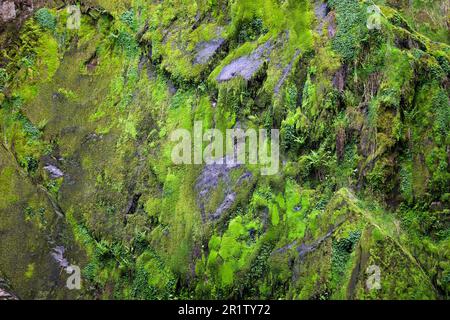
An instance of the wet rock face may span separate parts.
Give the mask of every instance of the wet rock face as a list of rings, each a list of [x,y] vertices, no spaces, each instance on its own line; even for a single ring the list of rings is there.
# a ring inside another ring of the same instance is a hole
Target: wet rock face
[[[18,0],[9,0],[7,1],[2,1],[0,4],[0,31],[7,24],[16,23],[20,23],[23,19],[27,17],[35,10],[42,6],[46,1]],[[52,1],[48,1],[46,2],[52,3]]]
[[[18,298],[11,293],[7,292],[7,291],[0,288],[0,301],[5,300],[18,300]]]
[[[227,156],[222,159],[222,163],[215,163],[206,165],[198,178],[196,183],[197,201],[201,211],[203,221],[210,220],[218,220],[226,211],[232,207],[236,200],[237,195],[235,191],[236,187],[239,187],[245,180],[253,178],[251,172],[245,172],[239,177],[235,183],[232,184],[231,173],[234,170],[238,169],[242,166],[234,160],[232,156]],[[213,193],[215,192],[221,182],[225,184],[224,199],[213,212],[206,212],[206,207],[210,201]]]
[[[343,62],[333,46],[331,38],[342,28],[340,18],[350,10],[339,11],[333,4],[345,1],[292,1],[281,11],[278,0],[227,1],[198,5],[198,10],[187,10],[189,3],[87,0],[81,2],[85,27],[77,32],[41,29],[33,15],[42,6],[53,8],[52,1],[0,0],[0,24],[7,32],[0,31],[0,48],[6,34],[13,51],[26,16],[41,36],[33,67],[19,66],[17,95],[22,102],[20,113],[43,134],[28,141],[28,122],[10,128],[9,123],[16,121],[15,107],[1,109],[0,177],[0,299],[64,298],[173,299],[188,295],[196,299],[247,299],[392,298],[385,293],[403,293],[393,298],[414,297],[428,277],[435,282],[444,281],[447,269],[437,268],[449,259],[437,231],[428,237],[430,254],[423,249],[418,230],[412,229],[417,244],[411,244],[404,222],[414,212],[391,212],[384,212],[383,208],[398,208],[400,200],[374,205],[363,196],[374,188],[384,197],[384,181],[395,181],[394,193],[402,179],[393,170],[412,171],[412,187],[426,185],[416,179],[416,162],[440,164],[450,158],[450,146],[440,148],[436,159],[408,158],[419,153],[412,145],[424,146],[432,151],[435,119],[427,111],[438,113],[434,104],[425,104],[442,86],[435,80],[419,79],[440,67],[431,54],[418,52],[411,36],[398,35],[365,38],[357,64]],[[196,121],[202,121],[205,128],[225,130],[235,124],[235,129],[277,128],[290,144],[281,154],[281,174],[260,178],[258,166],[238,164],[231,155],[214,164],[180,167],[169,161],[170,147],[168,133],[179,128],[189,129]],[[418,212],[419,221],[438,229],[435,219],[444,217],[448,198],[428,195],[433,213]],[[365,290],[366,266],[381,265],[384,289],[370,295]],[[83,291],[69,290],[65,285],[72,266],[83,269]],[[417,119],[429,119],[433,130],[419,130],[414,119],[403,120],[405,108],[418,110]],[[368,97],[376,97],[381,104],[375,125],[369,128]],[[61,24],[67,15],[63,1],[53,12]],[[392,59],[382,61],[374,49],[389,52]],[[264,16],[245,19],[253,7]],[[105,6],[106,13],[95,10],[88,3]],[[222,32],[222,24],[235,28],[233,32]],[[16,102],[8,93],[4,100],[14,106]],[[433,176],[419,166],[425,180]],[[272,16],[285,20],[272,26]],[[26,159],[29,165],[23,168],[17,160]],[[366,176],[377,183],[366,187]],[[398,97],[400,108],[390,103]],[[403,283],[392,284],[385,276]],[[426,286],[426,293],[432,296],[434,291]],[[351,240],[352,246],[337,246]],[[355,31],[347,37],[359,39]],[[399,130],[391,130],[394,119]],[[350,190],[359,188],[357,196]]]
[[[48,165],[43,168],[49,173],[49,174],[52,179],[56,179],[64,176],[64,173],[60,169],[53,165]]]
[[[263,45],[259,47],[249,55],[238,58],[234,60],[228,65],[224,67],[217,78],[217,82],[222,82],[230,80],[239,76],[248,81],[254,76],[257,71],[259,71],[264,62],[268,60],[271,52],[273,48],[272,43],[269,41]]]
[[[3,2],[0,6],[0,16],[3,22],[7,22],[15,18],[16,16],[16,10],[15,3],[11,1],[5,1],[7,2]]]
[[[54,248],[52,253],[51,254],[51,255],[61,268],[66,268],[70,265],[69,264],[68,260],[64,257],[65,249],[63,246],[58,246]]]
[[[341,67],[336,73],[333,78],[333,86],[342,93],[344,91],[346,76],[347,76],[345,67]]]
[[[8,284],[7,281],[6,281],[0,277],[0,301],[9,300],[18,300],[18,298],[15,294],[14,295],[10,289]]]
[[[330,9],[327,4],[321,1],[316,1],[314,7],[314,11],[318,24],[316,30],[321,36],[324,30],[323,30],[326,25],[326,33],[329,38],[333,38],[336,33],[336,24],[334,12],[330,12]]]
[[[219,39],[214,39],[208,42],[202,42],[197,45],[196,51],[196,55],[194,59],[194,64],[206,64],[210,62],[214,56],[218,51],[225,41],[223,38],[217,38]]]
[[[314,10],[315,14],[317,18],[317,19],[322,20],[326,17],[329,10],[328,9],[327,4],[322,2],[323,1],[318,1],[315,3]]]

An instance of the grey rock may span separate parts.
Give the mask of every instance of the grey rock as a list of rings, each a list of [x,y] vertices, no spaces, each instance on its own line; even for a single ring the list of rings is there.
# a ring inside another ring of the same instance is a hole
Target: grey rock
[[[328,9],[327,4],[322,2],[323,1],[316,1],[314,5],[314,12],[316,17],[319,22],[319,24],[317,27],[317,31],[319,34],[323,34],[322,33],[323,26],[326,20],[327,12],[328,14]]]
[[[54,248],[52,253],[51,254],[51,255],[61,268],[67,268],[69,265],[68,259],[64,258],[65,248],[62,246],[58,246]]]
[[[211,215],[211,219],[214,220],[215,220],[221,217],[222,214],[232,207],[236,199],[236,192],[235,194],[234,192],[227,195],[224,200],[219,206],[214,213],[214,214]]]
[[[316,1],[315,4],[314,11],[317,18],[317,19],[322,20],[327,16],[328,10],[327,4],[322,2],[323,1]]]
[[[50,178],[53,179],[57,179],[64,176],[64,172],[60,170],[60,169],[53,165],[49,165],[51,164],[48,165],[43,168],[50,174]]]
[[[5,290],[0,288],[0,301],[5,300],[18,300],[18,298],[16,296],[9,292]]]
[[[0,301],[13,300],[19,300],[19,298],[11,292],[11,291],[8,284],[4,279],[0,278]]]
[[[0,6],[0,16],[2,20],[6,22],[16,18],[16,10],[15,3],[11,1],[4,1]]]
[[[195,49],[196,55],[194,59],[194,65],[199,64],[206,64],[210,62],[213,57],[222,45],[224,44],[225,40],[222,38],[218,38],[212,40],[208,42],[200,42]]]
[[[336,73],[333,78],[332,82],[334,87],[340,92],[343,92],[345,87],[345,82],[347,75],[347,73],[345,67],[341,67]]]
[[[259,71],[264,62],[269,60],[269,56],[273,48],[272,43],[268,41],[263,45],[262,45],[255,50],[249,55],[243,56],[234,60],[228,65],[223,68],[217,78],[217,82],[222,82],[230,80],[239,76],[248,81],[252,78],[257,71]]]
[[[336,23],[334,13],[330,11],[327,5],[327,4],[322,1],[319,0],[315,2],[314,9],[315,15],[319,23],[316,29],[316,30],[321,36],[323,33],[323,28],[325,24],[328,24],[327,29],[327,34],[329,38],[333,38],[335,36],[336,32]]]
[[[327,234],[310,244],[308,244],[302,243],[298,248],[297,246],[297,251],[300,259],[304,259],[305,256],[310,253],[318,249],[318,247],[332,236],[335,230],[333,229],[326,233]]]
[[[201,211],[203,221],[210,220],[218,220],[226,211],[232,207],[236,199],[236,194],[234,190],[244,182],[244,181],[252,178],[251,172],[245,172],[239,177],[234,185],[231,182],[230,173],[241,166],[236,160],[237,157],[228,155],[214,163],[206,165],[197,179],[195,188],[197,192],[197,202]],[[218,186],[221,181],[223,181],[225,185],[224,195],[224,199],[220,205],[212,212],[205,212],[205,206],[210,200],[211,195]]]

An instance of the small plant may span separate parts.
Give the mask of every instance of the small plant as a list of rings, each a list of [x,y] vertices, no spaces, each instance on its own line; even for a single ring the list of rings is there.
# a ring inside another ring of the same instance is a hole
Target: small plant
[[[31,156],[26,156],[28,157],[25,157],[26,164],[26,168],[29,173],[35,173],[39,166],[39,163],[37,159]]]
[[[22,128],[28,139],[33,140],[38,140],[41,136],[42,134],[40,130],[21,112],[20,111],[16,111],[14,115],[14,119],[22,124]],[[14,105],[17,109],[21,107],[21,105],[16,106]]]
[[[57,21],[55,16],[51,13],[49,9],[45,8],[42,8],[35,12],[35,18],[38,23],[42,28],[54,31],[56,28]]]
[[[29,206],[30,207],[25,208],[24,213],[26,222],[27,221],[32,221],[35,217],[39,223],[43,225],[47,224],[47,221],[45,217],[45,212],[46,212],[45,208],[42,207],[36,210],[33,208]]]
[[[110,36],[114,38],[114,41],[117,46],[118,47],[125,52],[128,57],[132,57],[136,55],[137,55],[139,49],[138,45],[133,36],[133,35],[125,31],[121,30],[120,30],[117,35],[113,34]]]
[[[348,238],[337,240],[333,240],[332,248],[333,252],[332,259],[332,276],[334,284],[337,285],[342,278],[345,272],[350,256],[359,240],[361,235],[361,231],[354,231],[349,234]]]
[[[238,36],[238,41],[239,43],[243,43],[248,41],[252,41],[256,40],[259,36],[264,34],[268,32],[268,29],[264,27],[264,26],[263,22],[261,18],[258,17],[251,20],[252,21],[244,22],[242,23],[240,29]]]
[[[77,95],[72,90],[63,88],[59,88],[58,91],[58,93],[62,95],[70,101],[73,101],[77,99]]]
[[[57,196],[58,193],[61,185],[62,181],[54,180],[50,180],[46,185],[47,190],[52,194],[56,196]]]
[[[361,40],[363,39],[364,33],[367,29],[364,25],[364,12],[357,0],[340,0],[338,1],[334,0],[329,2],[332,8],[336,9],[337,15],[337,23],[338,27],[337,32],[332,44],[334,50],[340,54],[345,61],[353,60],[356,56]]]
[[[136,31],[136,24],[135,15],[133,10],[130,10],[125,12],[121,15],[120,20],[130,28],[131,30]]]
[[[286,107],[288,110],[295,111],[297,104],[298,91],[296,86],[294,84],[290,84],[290,85],[286,87],[285,97],[285,101]]]

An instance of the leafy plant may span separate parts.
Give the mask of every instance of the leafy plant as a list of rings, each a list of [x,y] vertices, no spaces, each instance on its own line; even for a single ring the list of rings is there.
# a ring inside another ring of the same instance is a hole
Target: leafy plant
[[[345,61],[353,60],[356,56],[361,41],[367,29],[364,24],[365,18],[364,11],[357,0],[331,0],[327,2],[336,10],[337,16],[337,32],[332,44],[335,51],[341,54],[341,55]]]
[[[332,281],[335,287],[339,284],[339,282],[344,274],[351,254],[359,240],[361,235],[361,231],[352,231],[347,238],[345,238],[338,240],[333,240],[332,247]]]
[[[55,16],[53,15],[49,9],[45,8],[40,8],[42,9],[37,10],[35,14],[35,18],[38,23],[42,28],[47,29],[54,31],[56,28],[57,21]]]
[[[249,21],[246,21],[241,24],[238,36],[238,41],[239,43],[243,43],[248,41],[252,41],[256,40],[259,36],[264,34],[268,32],[268,29],[264,26],[262,18],[256,17]]]

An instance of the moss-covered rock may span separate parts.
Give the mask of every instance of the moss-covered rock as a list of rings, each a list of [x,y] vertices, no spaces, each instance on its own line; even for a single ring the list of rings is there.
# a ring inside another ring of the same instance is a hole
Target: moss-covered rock
[[[23,15],[8,28],[0,24],[1,53],[0,60],[0,288],[21,298],[85,298],[154,299],[191,298],[300,299],[448,299],[450,285],[449,246],[449,133],[450,109],[448,92],[450,55],[443,0],[426,7],[421,2],[379,1],[379,28],[367,28],[372,2],[352,0],[332,1],[253,0],[237,1],[114,1],[93,0],[81,2],[81,28],[66,28],[70,13],[52,1],[40,1],[33,14]],[[281,129],[281,169],[275,176],[261,176],[259,165],[176,165],[170,160],[174,144],[169,135],[178,128],[192,130],[195,122],[224,133],[230,128]],[[82,291],[69,291],[65,286],[65,261],[82,269]]]

